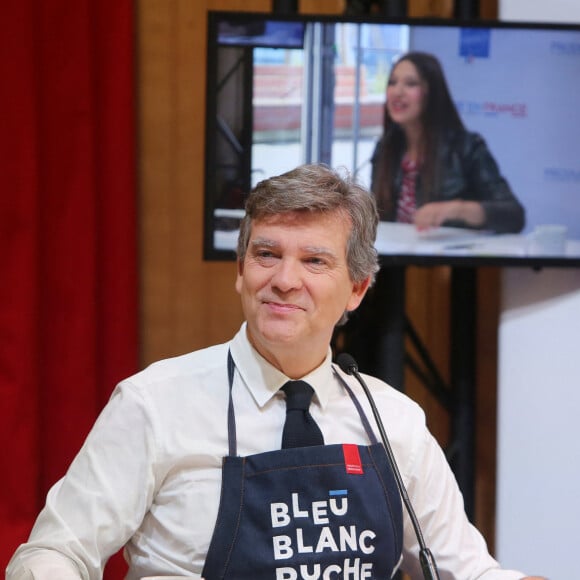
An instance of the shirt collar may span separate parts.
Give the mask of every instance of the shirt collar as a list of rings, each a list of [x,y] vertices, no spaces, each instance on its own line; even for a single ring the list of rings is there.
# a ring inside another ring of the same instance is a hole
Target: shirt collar
[[[231,352],[237,372],[257,403],[261,407],[269,401],[290,378],[273,366],[256,351],[247,338],[246,323],[243,323],[240,329],[231,342]],[[332,368],[332,352],[329,345],[326,357],[322,364],[311,372],[301,378],[311,385],[322,408],[327,404],[332,389],[336,385]]]

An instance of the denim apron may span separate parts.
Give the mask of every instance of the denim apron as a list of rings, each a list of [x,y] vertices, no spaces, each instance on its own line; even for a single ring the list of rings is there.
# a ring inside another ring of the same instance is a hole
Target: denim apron
[[[202,575],[205,580],[229,579],[236,580],[344,580],[389,579],[393,575],[400,560],[402,549],[402,506],[396,483],[382,444],[378,443],[361,406],[351,389],[335,370],[336,375],[349,394],[360,417],[371,445],[337,444],[276,450],[238,458],[232,392],[235,365],[228,352],[229,403],[228,416],[229,455],[223,461],[221,496],[217,519]]]

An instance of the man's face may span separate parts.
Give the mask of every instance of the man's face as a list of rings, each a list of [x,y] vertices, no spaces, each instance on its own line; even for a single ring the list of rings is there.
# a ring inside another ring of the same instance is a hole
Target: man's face
[[[279,360],[290,355],[318,357],[318,365],[325,356],[335,325],[345,311],[356,309],[365,294],[369,281],[357,284],[351,281],[346,263],[346,247],[351,228],[350,221],[340,213],[322,214],[290,213],[253,222],[246,256],[238,266],[236,289],[241,296],[242,306],[247,322],[250,341],[262,356],[280,369]]]

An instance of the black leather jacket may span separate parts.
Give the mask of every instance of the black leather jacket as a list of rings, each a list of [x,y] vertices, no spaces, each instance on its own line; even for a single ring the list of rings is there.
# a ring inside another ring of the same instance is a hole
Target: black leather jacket
[[[479,134],[461,130],[451,135],[445,144],[439,151],[441,174],[439,190],[428,200],[421,186],[421,179],[419,175],[416,187],[416,199],[418,208],[428,201],[444,201],[460,199],[480,202],[485,212],[486,220],[480,228],[494,231],[498,233],[519,233],[525,225],[525,210],[513,193],[508,183],[501,173],[483,138]],[[372,158],[372,177],[371,190],[375,192],[376,166],[381,157],[382,141],[379,141]],[[398,196],[402,180],[401,159],[395,165],[396,169],[394,195]],[[395,221],[395,209],[389,212],[380,209],[382,221]],[[467,227],[465,223],[445,222],[445,226]],[[397,208],[397,199],[393,199],[392,207]]]

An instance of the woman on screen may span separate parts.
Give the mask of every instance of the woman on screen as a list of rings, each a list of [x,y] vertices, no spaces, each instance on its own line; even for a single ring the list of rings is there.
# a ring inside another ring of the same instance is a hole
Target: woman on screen
[[[466,130],[452,100],[440,63],[430,53],[410,52],[399,59],[391,72],[387,87],[383,134],[374,152],[371,188],[377,198],[382,220],[414,223],[420,231],[441,226],[455,226],[490,230],[501,233],[522,231],[525,220],[524,209],[516,198],[481,136]]]

